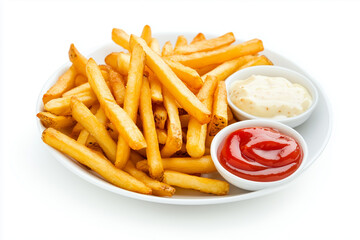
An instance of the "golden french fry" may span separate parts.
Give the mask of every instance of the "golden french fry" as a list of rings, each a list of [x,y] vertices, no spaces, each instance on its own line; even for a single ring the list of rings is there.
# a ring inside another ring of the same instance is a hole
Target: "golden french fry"
[[[186,40],[185,36],[181,35],[179,36],[178,37],[174,48],[174,52],[176,52],[178,48],[185,46],[189,45],[188,44],[187,39]]]
[[[180,63],[165,59],[165,61],[173,71],[185,84],[191,88],[195,89],[199,89],[203,85],[203,81],[199,74],[198,75],[197,71]]]
[[[51,100],[44,105],[44,109],[47,111],[57,115],[70,115],[71,113],[70,104],[70,100],[72,96],[75,96],[88,107],[95,103],[97,99],[95,95],[92,91],[88,91],[86,92],[82,92],[77,94],[64,97],[58,98]]]
[[[75,77],[75,84],[74,84],[76,87],[88,82],[87,77],[83,75],[79,74]]]
[[[85,76],[86,76],[86,70],[87,58],[86,58],[75,48],[74,44],[71,44],[68,54],[69,54],[69,58],[76,70],[78,72]]]
[[[219,80],[217,81],[222,81],[224,80],[239,69],[239,67],[245,64],[250,61],[256,57],[251,55],[247,55],[233,60],[227,61],[221,64],[212,70],[200,77],[204,80],[205,80],[207,76],[211,76],[215,77]]]
[[[145,51],[146,55],[146,63],[149,68],[155,73],[164,87],[169,90],[171,94],[182,107],[191,115],[196,118],[199,122],[204,123],[209,122],[210,112],[196,97],[185,85],[176,75],[167,64],[163,61],[161,57],[149,48],[144,40],[131,34],[132,42],[134,43],[130,44],[132,48],[134,44],[139,43]]]
[[[161,150],[161,156],[164,157],[169,157],[181,149],[182,143],[182,132],[181,125],[178,112],[178,107],[177,109],[176,103],[174,99],[171,95],[167,89],[163,89],[164,99],[164,107],[166,108],[168,116],[167,127],[167,138],[166,142],[164,146]]]
[[[147,186],[151,188],[154,195],[161,196],[172,196],[175,192],[175,188],[174,188],[167,184],[153,179],[150,177],[145,173],[137,169],[131,161],[128,161],[124,169],[124,171],[128,173],[145,184]]]
[[[167,134],[166,130],[162,129],[156,129],[157,136],[159,144],[165,144],[167,139]]]
[[[86,145],[88,138],[90,135],[90,134],[86,129],[82,129],[80,132],[80,133],[77,139],[77,142],[83,145]]]
[[[89,83],[85,83],[81,85],[71,89],[68,91],[62,94],[62,97],[64,97],[76,95],[80,93],[88,92],[92,92],[92,90]]]
[[[165,125],[167,117],[167,113],[166,110],[163,105],[155,105],[154,110],[154,116],[155,124],[156,128],[163,129],[165,129]]]
[[[210,136],[215,136],[220,130],[228,125],[227,103],[227,97],[226,86],[224,81],[220,81],[214,94],[214,101],[213,105],[212,118],[209,124],[209,126],[208,131]]]
[[[116,70],[121,74],[125,76],[128,75],[130,63],[130,54],[126,53],[120,52],[117,57],[117,66]]]
[[[130,66],[129,71],[124,100],[124,108],[125,112],[129,115],[133,122],[136,122],[137,115],[140,99],[141,88],[145,63],[145,54],[141,46],[137,45],[132,49],[131,55]],[[130,149],[128,144],[126,140],[121,136],[119,136],[117,147],[117,154],[116,159],[115,166],[121,169],[125,166],[129,158],[130,154]]]
[[[77,72],[74,66],[71,66],[65,73],[60,76],[55,84],[44,94],[42,99],[44,104],[53,99],[61,97],[62,94],[75,86],[75,77],[77,73]]]
[[[122,53],[118,52],[113,52],[109,54],[105,57],[105,63],[112,68],[118,71],[118,56]]]
[[[215,172],[216,170],[215,166],[212,160],[210,155],[208,155],[198,158],[186,157],[162,158],[162,162],[165,170],[171,170],[175,171],[189,174],[200,173],[208,173]],[[146,172],[148,171],[148,165],[146,160],[142,160],[142,161],[137,162],[136,167],[140,170]]]
[[[124,102],[125,93],[126,89],[125,90],[124,80],[122,76],[118,73],[112,69],[109,69],[109,81],[112,91],[112,92],[117,103],[121,106],[123,106]]]
[[[150,85],[152,100],[154,102],[161,102],[163,101],[162,88],[161,84],[156,75],[150,70],[149,69],[150,72],[149,77],[148,77]],[[160,46],[157,39],[155,38],[153,38],[150,43],[149,46],[154,52],[160,55]]]
[[[172,54],[173,52],[173,47],[170,41],[167,41],[164,45],[162,51],[162,56],[167,56]]]
[[[113,123],[120,134],[128,143],[131,148],[137,150],[146,147],[146,142],[142,134],[138,128],[130,117],[116,102],[102,75],[100,70],[97,64],[93,59],[89,59],[87,66],[87,74],[88,80],[91,86],[99,101],[101,106],[104,110],[106,115],[112,123]]]
[[[125,31],[121,29],[113,28],[112,33],[112,40],[117,44],[127,50],[130,50],[129,45],[129,41],[130,37]]]
[[[70,116],[58,116],[49,112],[39,112],[36,116],[38,117],[44,126],[46,128],[51,127],[57,129],[61,129],[70,127],[75,125],[76,121]]]
[[[252,66],[263,65],[273,65],[273,64],[266,56],[262,55],[260,56],[258,56],[253,59],[240,67],[239,70],[242,69]]]
[[[43,141],[47,144],[56,149],[68,155],[76,160],[82,164],[87,166],[96,172],[109,182],[114,185],[128,190],[145,194],[151,194],[152,190],[140,181],[128,174],[114,167],[111,162],[94,151],[91,150],[83,145],[80,144],[73,139],[58,131],[52,128],[48,128],[43,132],[42,137]]]
[[[191,44],[204,40],[206,40],[206,38],[204,34],[202,33],[198,33],[193,39],[191,43],[189,44]]]
[[[130,155],[130,160],[135,164],[140,161],[144,160],[144,157],[135,151],[133,150],[131,150]]]
[[[207,124],[202,124],[198,122],[194,117],[190,117],[188,124],[187,137],[186,148],[189,155],[193,157],[200,157],[204,155],[205,151],[205,145],[207,130]],[[211,76],[208,76],[203,86],[197,95],[198,99],[205,104],[208,109],[212,109],[213,97],[218,82],[216,78]]]
[[[211,64],[213,65],[209,65],[199,68],[195,69],[201,77],[202,76],[206,74],[214,69],[218,66],[220,65],[218,64]]]
[[[194,68],[200,68],[209,65],[213,64],[217,64],[234,59],[242,56],[256,54],[264,49],[262,41],[258,39],[252,39],[254,40],[247,41],[236,45],[232,45],[206,52],[199,52],[186,55],[174,55],[168,56],[165,58],[175,61],[177,61],[187,66]]]
[[[228,122],[232,121],[234,118],[232,111],[229,106],[227,106],[227,110]]]
[[[163,169],[159,147],[153,115],[151,99],[151,94],[150,90],[149,83],[146,77],[144,77],[143,82],[141,89],[140,102],[140,114],[143,125],[144,135],[147,143],[147,147],[146,151],[149,168],[149,173],[152,178],[159,180],[161,180],[163,175]]]
[[[73,96],[71,99],[71,104],[72,114],[75,120],[81,124],[95,139],[96,141],[105,153],[108,158],[114,163],[116,156],[116,144],[107,131],[104,124],[98,120],[96,116],[92,114],[90,110],[82,103]],[[97,112],[101,111],[103,112],[101,108]]]
[[[205,193],[209,193],[217,195],[224,195],[228,193],[229,189],[229,185],[227,182],[219,180],[206,178],[202,177],[199,177],[178,172],[169,170],[164,170],[164,182],[170,185],[179,187],[184,188],[197,190]]]
[[[199,41],[188,45],[179,46],[174,48],[174,54],[192,54],[190,53],[209,51],[223,47],[229,45],[235,41],[234,33],[230,32],[216,38]]]
[[[148,45],[150,46],[150,43],[152,39],[152,35],[151,28],[149,25],[145,25],[142,32],[141,37],[141,38],[145,40]]]

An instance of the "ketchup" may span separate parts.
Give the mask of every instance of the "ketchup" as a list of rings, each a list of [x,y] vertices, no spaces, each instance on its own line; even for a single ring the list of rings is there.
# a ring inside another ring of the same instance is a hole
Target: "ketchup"
[[[265,182],[275,181],[283,179],[295,172],[302,162],[303,152],[300,146],[293,138],[281,133],[276,129],[265,127],[251,127],[237,130],[229,135],[223,144],[221,151],[219,153],[220,164],[231,173],[245,179],[254,181]]]

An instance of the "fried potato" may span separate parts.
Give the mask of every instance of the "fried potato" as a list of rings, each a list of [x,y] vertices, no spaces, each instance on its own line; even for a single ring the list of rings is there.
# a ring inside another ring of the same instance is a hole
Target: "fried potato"
[[[73,139],[58,131],[52,128],[48,128],[43,132],[42,137],[43,141],[47,144],[56,149],[66,154],[95,171],[105,179],[112,184],[121,188],[140,193],[147,194],[151,194],[152,190],[143,183],[130,175],[114,167],[114,166],[111,162],[94,151],[91,150],[83,145],[80,144]]]
[[[163,101],[162,88],[161,84],[159,80],[155,74],[150,70],[149,69],[150,72],[149,77],[148,77],[150,85],[152,101],[158,103]],[[156,53],[160,55],[161,54],[160,50],[160,46],[158,40],[155,38],[153,38],[150,42],[149,47]]]
[[[141,132],[130,117],[116,102],[110,91],[110,90],[106,84],[104,79],[98,66],[93,59],[89,59],[87,66],[87,75],[89,82],[101,105],[110,121],[113,123],[120,134],[128,143],[131,148],[137,150],[146,147],[146,142]]]
[[[72,62],[77,72],[85,76],[86,76],[86,65],[88,60],[78,51],[74,45],[75,44],[71,44],[70,48],[68,53],[70,61]]]
[[[81,93],[88,92],[93,92],[89,83],[88,82],[81,85],[71,89],[68,91],[62,94],[62,97],[73,96]]]
[[[164,45],[162,51],[162,56],[167,56],[172,54],[174,49],[173,50],[173,46],[170,41],[167,41]]]
[[[193,39],[191,43],[189,44],[191,44],[204,40],[206,40],[206,38],[204,34],[202,33],[198,33]]]
[[[116,70],[121,74],[125,76],[127,76],[129,71],[130,61],[130,54],[121,52],[117,55],[117,66]]]
[[[109,81],[113,95],[118,105],[123,106],[124,102],[125,93],[126,89],[124,84],[124,80],[122,76],[118,73],[112,69],[109,69]]]
[[[162,129],[158,129],[157,127],[156,131],[159,144],[165,144],[167,139],[167,134],[166,130]]]
[[[107,65],[120,72],[118,69],[118,57],[120,54],[120,52],[113,52],[109,54],[105,57],[105,62]]]
[[[209,65],[213,64],[217,64],[237,58],[242,56],[256,54],[264,49],[262,41],[258,39],[252,39],[254,40],[247,41],[236,45],[232,45],[220,48],[212,51],[204,52],[200,52],[194,53],[187,55],[173,55],[165,57],[170,60],[177,61],[187,66],[194,68],[200,68]]]
[[[177,49],[181,47],[187,46],[188,45],[187,38],[186,40],[185,36],[181,35],[179,36],[178,36],[174,49],[174,51],[175,53]]]
[[[150,43],[152,39],[151,27],[149,25],[145,25],[142,32],[141,37],[141,38],[145,40],[148,45],[150,46]]]
[[[169,197],[171,196],[175,193],[176,189],[167,184],[153,179],[150,177],[145,173],[137,169],[131,161],[128,161],[124,169],[124,171],[128,173],[137,179],[144,183],[144,184],[152,189],[152,193],[157,196],[167,196]]]
[[[60,76],[55,84],[44,94],[42,99],[44,104],[53,99],[61,97],[61,95],[70,89],[74,87],[75,83],[75,77],[77,73],[77,72],[74,66],[71,66],[65,73]]]
[[[234,33],[230,32],[216,38],[199,41],[196,42],[188,45],[184,45],[176,47],[175,46],[174,54],[188,54],[198,52],[210,51],[215,49],[229,45],[235,41]]]
[[[152,178],[159,180],[161,180],[163,176],[163,169],[159,147],[155,125],[155,122],[153,116],[152,106],[151,99],[151,95],[149,83],[146,77],[144,77],[143,82],[141,89],[140,102],[140,106],[139,110],[141,118],[143,125],[144,134],[147,144],[146,154],[149,167],[149,173]]]
[[[49,112],[40,112],[36,115],[40,120],[42,124],[43,124],[45,128],[47,128],[51,127],[59,130],[60,129],[71,127],[75,125],[76,121],[70,116],[58,116]]]
[[[143,77],[143,73],[145,65],[145,54],[142,48],[138,45],[136,45],[131,52],[130,66],[128,76],[124,100],[124,108],[125,112],[129,115],[133,122],[136,122],[137,114],[139,106],[140,98],[141,88]],[[129,158],[130,154],[130,149],[126,140],[121,135],[118,140],[117,147],[117,154],[116,159],[115,166],[121,169],[125,166]]]
[[[210,112],[196,97],[185,85],[176,75],[166,63],[162,59],[162,58],[149,48],[144,40],[133,35],[130,36],[133,40],[133,44],[138,43],[142,46],[146,54],[146,63],[149,68],[155,73],[164,87],[169,90],[171,94],[176,100],[188,113],[196,118],[199,122],[204,123],[208,123],[210,116]]]
[[[224,81],[220,81],[214,94],[214,101],[213,106],[212,117],[210,122],[208,131],[210,136],[215,136],[220,130],[228,125],[227,103],[227,99],[226,86]]]
[[[130,37],[125,31],[121,29],[113,28],[112,33],[112,40],[117,44],[127,50],[130,50],[129,45],[129,41]]]
[[[206,178],[202,177],[199,177],[178,172],[169,170],[164,170],[164,182],[172,186],[177,186],[183,188],[192,189],[200,191],[205,193],[209,193],[217,195],[224,195],[228,193],[229,189],[229,185],[227,182],[219,180]]]
[[[216,170],[215,166],[212,160],[210,155],[209,155],[198,158],[186,157],[182,157],[162,158],[162,160],[163,166],[165,170],[171,170],[175,171],[189,174],[200,173],[208,173],[215,172]],[[146,172],[148,171],[148,165],[146,160],[142,160],[142,161],[137,162],[136,167],[140,170]]]
[[[156,128],[163,129],[165,129],[165,126],[167,118],[167,114],[166,110],[163,105],[155,105],[154,110],[154,116],[155,124]]]
[[[76,74],[75,81],[75,85],[76,87],[88,82],[87,77],[83,75],[79,74],[77,76]]]
[[[242,69],[252,66],[263,65],[273,65],[273,64],[266,56],[262,55],[260,56],[258,56],[253,59],[242,66],[241,66],[239,70]]]
[[[161,156],[164,157],[169,157],[181,149],[182,143],[182,132],[181,125],[179,117],[178,109],[176,105],[176,102],[167,89],[163,89],[164,99],[164,106],[167,111],[168,116],[167,127],[167,138],[166,142],[164,146],[161,150]]]

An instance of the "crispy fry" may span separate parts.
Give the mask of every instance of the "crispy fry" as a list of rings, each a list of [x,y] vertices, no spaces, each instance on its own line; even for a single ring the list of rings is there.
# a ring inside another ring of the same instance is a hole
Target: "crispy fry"
[[[88,60],[75,48],[74,44],[71,44],[68,54],[69,54],[69,58],[76,70],[78,72],[85,76],[86,76],[86,65]]]
[[[245,64],[241,66],[239,70],[242,69],[252,66],[263,65],[273,65],[273,64],[266,56],[262,55],[256,57],[250,61],[249,61]]]
[[[80,123],[76,123],[76,124],[73,128],[72,133],[71,131],[71,135],[74,139],[77,138],[81,131],[84,129]],[[98,104],[93,104],[90,108],[90,110],[92,114],[96,114],[96,113],[100,107],[101,106],[97,103]]]
[[[200,157],[204,155],[205,151],[205,144],[207,129],[207,124],[202,124],[192,117],[190,117],[188,125],[187,136],[186,148],[189,155],[193,157]],[[217,81],[216,77],[208,76],[203,86],[197,95],[198,99],[204,103],[208,109],[212,108],[213,99],[213,95],[217,86]]]
[[[256,57],[251,55],[247,55],[233,60],[227,61],[221,64],[212,70],[201,77],[205,81],[206,77],[210,75],[217,78],[219,82],[224,80],[239,69],[239,67],[245,64],[255,58]]]
[[[116,168],[112,165],[110,161],[93,151],[83,145],[80,144],[71,138],[52,128],[48,128],[42,133],[42,138],[45,143],[66,154],[73,158],[82,164],[87,166],[99,174],[105,179],[109,182],[117,186],[128,190],[145,194],[151,194],[152,190],[140,181],[128,174]]]
[[[191,88],[195,89],[199,89],[203,85],[203,81],[199,74],[198,75],[197,71],[180,63],[165,59],[165,61],[173,71],[185,84]]]
[[[139,45],[136,45],[133,49],[131,53],[130,65],[127,84],[125,93],[124,104],[124,110],[130,117],[135,123],[136,121],[137,115],[140,99],[141,88],[145,63],[145,53]],[[121,135],[118,140],[117,147],[117,154],[116,159],[115,166],[121,169],[125,167],[130,155],[130,149],[126,141]]]
[[[131,175],[142,182],[147,186],[151,188],[154,195],[161,196],[168,196],[168,197],[172,196],[175,192],[175,188],[174,188],[167,184],[153,179],[150,177],[145,173],[137,169],[131,161],[128,161],[126,167],[125,165],[124,171],[128,172]]]
[[[179,36],[178,37],[174,48],[174,52],[176,52],[178,48],[183,47],[188,45],[187,38],[186,40],[185,36],[181,35]]]
[[[118,57],[120,54],[120,52],[113,52],[109,54],[105,57],[105,63],[109,66],[118,71]]]
[[[126,76],[127,75],[128,75],[130,63],[130,54],[126,53],[120,52],[117,57],[117,68],[116,68],[119,73]]]
[[[153,115],[151,100],[151,94],[150,90],[149,83],[146,77],[144,77],[143,82],[141,89],[140,102],[140,114],[143,124],[144,135],[147,143],[147,147],[146,151],[149,168],[149,173],[152,178],[159,180],[161,180],[163,176],[163,169],[159,147]]]
[[[168,132],[167,133],[167,137],[168,135],[166,142],[164,146],[161,150],[161,156],[164,157],[169,157],[179,150],[181,149],[182,143],[182,133],[181,125],[178,112],[178,107],[177,109],[176,103],[173,97],[172,97],[167,89],[163,89],[164,99],[164,105],[167,111],[168,116],[167,127]]]
[[[86,129],[82,129],[80,132],[80,133],[77,139],[77,142],[83,145],[86,145],[88,137],[90,136],[90,134]]]
[[[141,38],[145,40],[148,45],[150,46],[150,43],[152,39],[151,27],[149,25],[145,25],[142,32],[141,37]]]
[[[215,136],[222,128],[226,127],[228,123],[227,104],[227,99],[226,86],[224,81],[220,81],[214,94],[214,101],[212,114],[212,118],[209,124],[209,128],[208,131],[210,136]]]
[[[101,106],[105,110],[106,115],[115,126],[118,131],[121,135],[126,141],[132,149],[140,149],[146,147],[146,142],[142,134],[138,128],[133,121],[125,111],[117,104],[103,78],[100,70],[96,63],[93,59],[89,59],[87,66],[87,74],[89,82],[99,101]]]
[[[215,172],[216,170],[215,166],[212,160],[210,155],[209,155],[198,158],[187,157],[177,158],[162,158],[162,162],[165,170],[171,170],[189,174],[200,173],[208,173]],[[148,171],[148,167],[146,159],[141,161],[137,162],[136,167],[142,171],[146,172]]]
[[[44,104],[53,99],[61,97],[62,94],[75,86],[75,77],[77,73],[75,67],[71,66],[65,73],[60,76],[55,84],[44,94],[42,99]]]
[[[213,65],[208,65],[200,68],[194,69],[197,71],[200,76],[202,76],[216,68],[216,67],[220,65],[218,64],[211,64]]]
[[[80,93],[88,92],[92,92],[92,90],[89,83],[85,83],[81,85],[71,89],[71,90],[68,91],[62,94],[62,97],[64,97],[76,95]]]
[[[162,51],[162,56],[167,56],[172,54],[173,52],[173,47],[170,41],[167,41],[164,45]]]
[[[87,77],[83,75],[79,74],[75,77],[75,85],[76,87],[88,82]]]
[[[96,140],[96,141],[100,146],[105,153],[108,158],[113,162],[115,161],[116,153],[116,144],[107,131],[103,123],[99,121],[96,116],[92,114],[90,110],[82,103],[73,96],[71,99],[71,104],[72,114],[75,120],[81,124]],[[97,112],[103,112],[101,108]]]
[[[44,126],[46,128],[51,127],[57,129],[61,129],[69,127],[74,126],[76,122],[71,116],[58,116],[49,112],[39,112],[36,116],[38,117]]]
[[[212,179],[201,177],[194,176],[178,172],[169,170],[164,170],[164,182],[170,185],[184,188],[197,190],[205,193],[209,193],[217,195],[224,195],[228,193],[229,189],[229,184],[224,181]]]
[[[133,150],[131,150],[130,155],[130,160],[135,164],[140,161],[144,160],[144,157],[135,151]]]
[[[261,40],[257,39],[252,40],[235,45],[226,46],[212,51],[204,52],[200,52],[194,53],[187,55],[172,55],[165,58],[175,61],[178,61],[183,64],[190,67],[195,68],[200,68],[209,65],[213,64],[217,64],[237,58],[243,56],[248,55],[255,54],[263,50],[263,45]]]
[[[135,43],[139,43],[143,48],[146,54],[146,63],[151,70],[155,73],[164,87],[169,90],[171,94],[182,107],[191,115],[196,118],[199,122],[204,123],[209,122],[210,112],[196,97],[185,85],[162,59],[162,58],[149,48],[144,40],[133,35],[130,36],[133,40],[133,44],[131,44],[131,48]]]
[[[153,103],[154,102],[161,102],[163,101],[162,88],[161,84],[156,75],[150,70],[148,71],[150,71],[149,78],[148,77],[149,81],[151,90],[151,95]],[[150,43],[149,45],[152,50],[156,53],[160,55],[160,46],[156,38],[153,38]]]
[[[58,98],[51,100],[44,105],[44,109],[47,111],[57,115],[70,115],[71,113],[70,104],[70,100],[72,96],[67,96],[65,97]],[[90,91],[86,92],[82,92],[73,96],[75,96],[88,107],[95,103],[97,99],[94,93]]]
[[[112,40],[117,44],[127,50],[130,50],[129,45],[129,41],[130,37],[125,31],[121,29],[113,28],[112,33]]]
[[[188,45],[186,45],[175,47],[174,53],[177,54],[192,54],[190,53],[209,51],[223,47],[229,45],[235,41],[234,33],[230,32],[216,38],[199,41]]]
[[[156,129],[157,136],[159,144],[165,144],[167,139],[167,134],[166,130],[162,129]]]
[[[198,33],[193,39],[191,43],[189,44],[191,44],[204,40],[206,40],[206,38],[204,34],[202,33]]]
[[[154,118],[156,127],[160,129],[165,129],[165,126],[167,118],[167,114],[166,110],[163,105],[155,105],[154,110]]]
[[[125,94],[126,88],[125,90],[124,80],[122,76],[118,73],[112,69],[109,69],[109,81],[112,91],[112,92],[117,103],[118,104],[123,107]]]

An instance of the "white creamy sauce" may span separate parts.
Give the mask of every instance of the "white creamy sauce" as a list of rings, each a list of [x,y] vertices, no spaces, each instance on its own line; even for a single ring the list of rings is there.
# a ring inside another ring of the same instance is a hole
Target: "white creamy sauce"
[[[307,110],[312,105],[312,98],[307,89],[301,85],[293,83],[286,79],[281,77],[271,77],[259,75],[254,75],[245,80],[236,80],[230,87],[230,99],[240,109],[252,115],[267,118],[274,118],[278,119],[292,117],[299,115]]]

